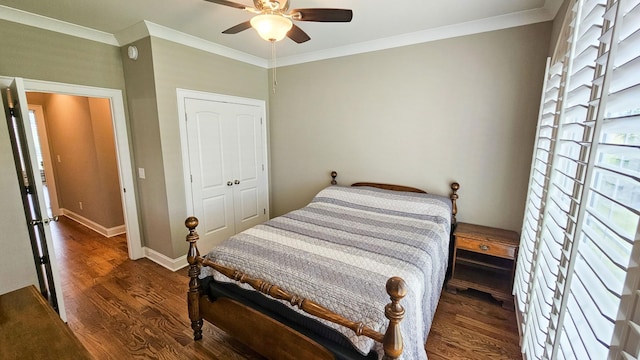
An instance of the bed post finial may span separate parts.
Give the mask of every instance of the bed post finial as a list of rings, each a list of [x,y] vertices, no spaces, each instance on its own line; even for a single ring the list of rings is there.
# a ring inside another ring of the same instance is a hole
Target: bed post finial
[[[460,187],[459,183],[455,182],[454,181],[451,185],[452,193],[450,197],[452,201],[452,224],[456,224],[457,220],[456,218],[457,210],[457,202],[458,196],[457,191],[458,191]]]
[[[337,185],[336,176],[337,178],[337,173],[336,171],[332,171],[330,175],[331,175],[332,178],[331,185]]]
[[[200,272],[200,266],[198,259],[200,256],[199,251],[196,244],[199,239],[199,236],[195,229],[198,224],[198,219],[195,217],[188,217],[185,221],[185,226],[189,229],[189,233],[186,237],[186,241],[189,242],[189,248],[187,256],[187,260],[189,265],[188,276],[190,277],[188,295],[188,308],[189,316],[194,334],[194,340],[198,340],[202,339],[202,333],[203,319],[199,311],[199,302],[201,287],[199,278]]]
[[[392,277],[387,281],[386,286],[387,293],[389,294],[391,301],[385,308],[385,315],[389,320],[389,324],[383,338],[383,347],[385,355],[385,359],[397,359],[402,354],[403,348],[403,341],[400,328],[400,323],[404,317],[405,311],[399,301],[407,295],[407,286],[404,280],[399,277]]]

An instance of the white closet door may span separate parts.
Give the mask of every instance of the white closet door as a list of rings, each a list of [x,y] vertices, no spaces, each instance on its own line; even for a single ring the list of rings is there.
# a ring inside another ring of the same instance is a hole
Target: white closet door
[[[233,189],[226,183],[233,180],[230,152],[226,150],[235,144],[230,140],[233,130],[223,108],[215,107],[217,103],[204,100],[186,99],[185,104],[187,116],[187,130],[192,187],[193,213],[200,221],[198,229],[201,237],[203,249],[208,249],[235,233],[235,224],[233,206]]]
[[[261,128],[260,109],[254,106],[236,105],[234,126],[237,136],[234,138],[237,157],[234,161],[234,201],[236,232],[240,232],[267,220],[265,199],[263,195],[266,191],[266,182],[264,178],[265,173],[262,168],[263,149]]]
[[[192,194],[193,214],[200,220],[199,231],[203,249],[209,249],[234,234],[262,222],[267,220],[267,181],[264,169],[264,148],[261,119],[262,108],[256,106],[199,99],[185,98],[185,104]]]

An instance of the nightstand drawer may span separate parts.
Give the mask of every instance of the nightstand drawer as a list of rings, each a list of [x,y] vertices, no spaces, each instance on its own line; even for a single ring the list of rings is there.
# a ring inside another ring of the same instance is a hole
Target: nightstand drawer
[[[458,248],[480,253],[485,253],[489,255],[502,257],[505,258],[514,259],[515,255],[515,247],[505,245],[500,243],[484,241],[480,240],[470,239],[458,236],[456,239],[456,247]]]

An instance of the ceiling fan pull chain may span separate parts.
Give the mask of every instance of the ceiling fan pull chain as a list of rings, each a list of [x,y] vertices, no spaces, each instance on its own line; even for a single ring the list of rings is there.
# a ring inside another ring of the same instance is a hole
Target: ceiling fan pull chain
[[[276,93],[277,81],[277,74],[276,53],[276,41],[271,41],[272,49],[272,73],[273,79],[272,90],[274,94]]]

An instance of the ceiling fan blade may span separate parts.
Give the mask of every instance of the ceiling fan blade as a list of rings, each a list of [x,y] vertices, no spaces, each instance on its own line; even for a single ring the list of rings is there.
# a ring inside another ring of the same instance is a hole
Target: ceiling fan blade
[[[247,6],[237,3],[231,1],[223,0],[204,0],[210,2],[226,6],[237,8],[243,10],[246,8],[247,8]]]
[[[317,8],[316,8],[310,8],[306,9],[293,9],[290,13],[294,20],[303,21],[326,22],[349,22],[352,20],[353,14],[352,10],[346,9]]]
[[[246,22],[241,23],[223,31],[222,33],[227,34],[236,34],[242,31],[249,29],[251,26],[250,21],[246,21]]]
[[[299,44],[307,41],[311,39],[310,38],[307,33],[297,26],[297,25],[293,24],[293,26],[291,30],[287,33],[287,37]]]

